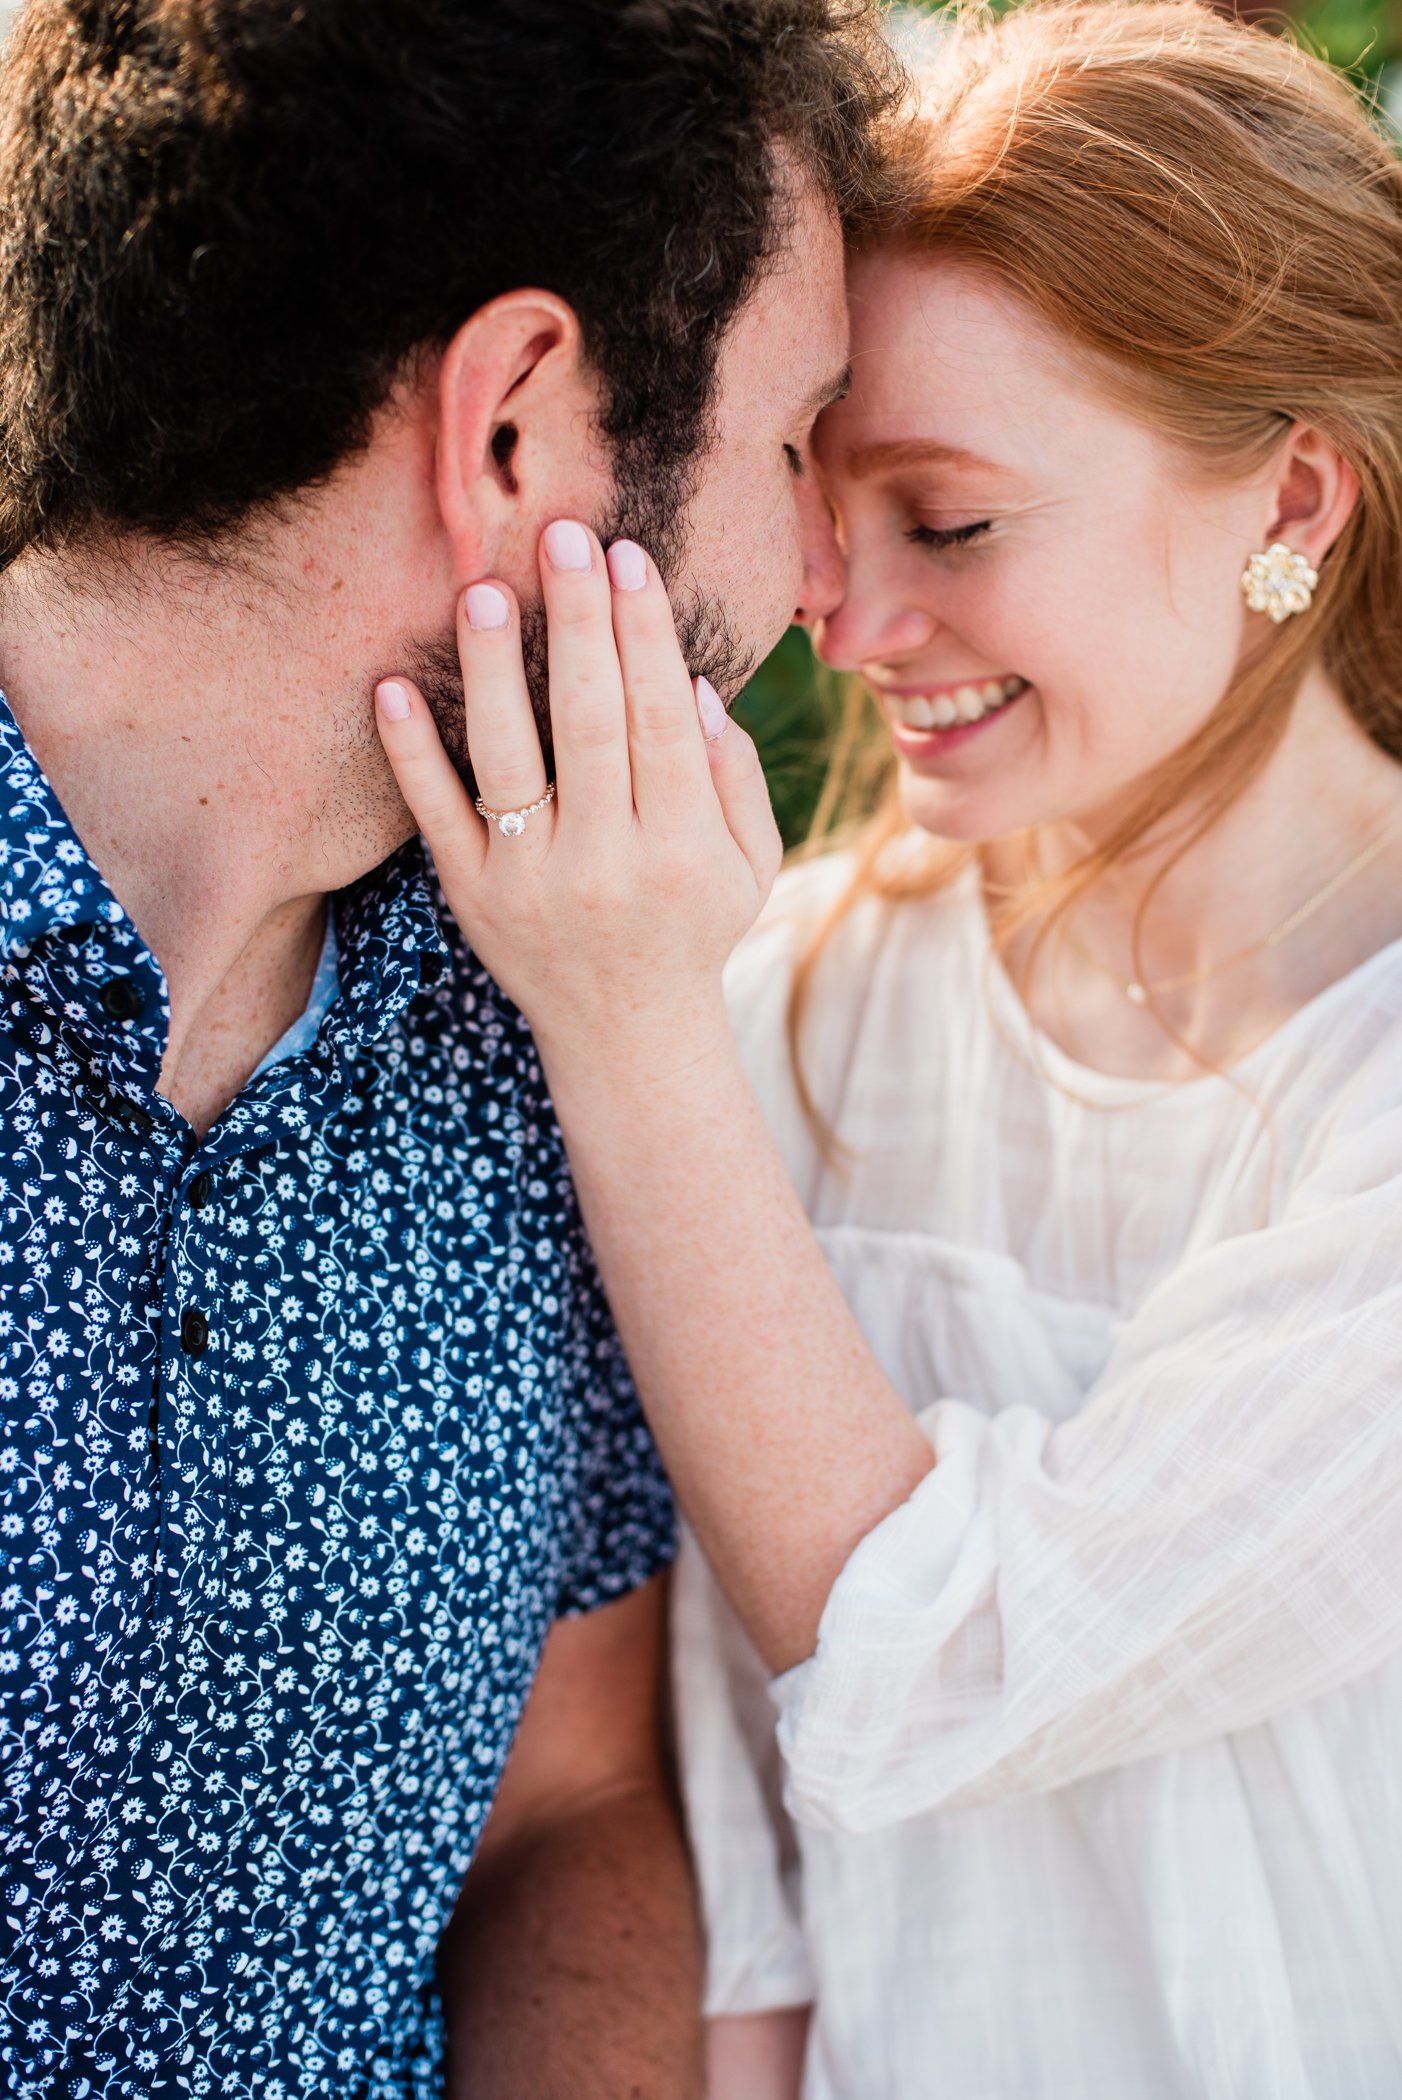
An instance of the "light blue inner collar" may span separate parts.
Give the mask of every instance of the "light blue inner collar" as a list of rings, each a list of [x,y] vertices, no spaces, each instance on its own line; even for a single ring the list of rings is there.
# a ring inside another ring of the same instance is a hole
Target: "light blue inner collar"
[[[253,1079],[280,1062],[307,1052],[315,1041],[323,1021],[340,994],[340,980],[334,909],[328,897],[323,945],[306,1008],[266,1053],[253,1074]]]

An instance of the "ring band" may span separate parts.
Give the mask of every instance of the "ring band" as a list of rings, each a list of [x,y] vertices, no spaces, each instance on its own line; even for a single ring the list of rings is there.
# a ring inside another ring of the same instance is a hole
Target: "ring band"
[[[556,788],[552,781],[543,796],[531,804],[518,809],[499,811],[488,807],[480,796],[475,799],[475,807],[479,815],[496,823],[499,831],[504,837],[516,837],[524,833],[528,817],[545,807],[555,798]]]

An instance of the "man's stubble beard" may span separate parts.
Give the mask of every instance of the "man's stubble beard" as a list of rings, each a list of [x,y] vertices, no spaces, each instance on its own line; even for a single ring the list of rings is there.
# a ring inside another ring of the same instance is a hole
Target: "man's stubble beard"
[[[720,599],[680,580],[686,551],[686,505],[690,490],[677,475],[645,474],[621,481],[609,512],[592,527],[605,550],[618,538],[633,539],[651,554],[670,596],[682,656],[692,677],[705,676],[729,705],[737,696],[755,669],[755,654],[733,633]],[[414,645],[408,667],[433,714],[441,741],[471,794],[477,792],[465,731],[463,682],[455,634],[451,633]],[[522,649],[526,680],[540,737],[548,781],[555,776],[549,706],[548,635],[544,605],[539,593],[519,600]]]

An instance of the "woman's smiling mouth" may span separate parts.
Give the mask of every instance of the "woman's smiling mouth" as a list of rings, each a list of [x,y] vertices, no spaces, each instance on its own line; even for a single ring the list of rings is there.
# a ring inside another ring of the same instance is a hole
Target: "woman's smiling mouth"
[[[999,678],[967,681],[901,691],[878,689],[877,696],[898,750],[905,756],[930,756],[963,743],[969,736],[1028,691],[1028,680],[1011,675]]]

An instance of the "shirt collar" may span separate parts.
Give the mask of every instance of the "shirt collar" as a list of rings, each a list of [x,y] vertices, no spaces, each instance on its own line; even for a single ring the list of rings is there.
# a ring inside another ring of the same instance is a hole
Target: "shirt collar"
[[[124,914],[73,830],[52,788],[28,747],[4,695],[0,692],[0,961],[27,947],[46,931],[117,922]]]
[[[440,917],[430,893],[424,851],[419,839],[413,839],[364,877],[336,894],[340,998],[330,1014],[326,1032],[331,1040],[352,1049],[381,1037],[421,988],[438,982],[450,956]]]

